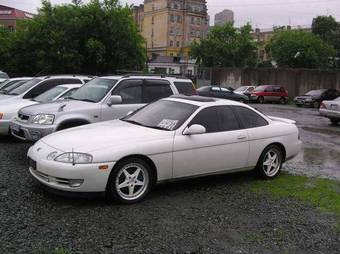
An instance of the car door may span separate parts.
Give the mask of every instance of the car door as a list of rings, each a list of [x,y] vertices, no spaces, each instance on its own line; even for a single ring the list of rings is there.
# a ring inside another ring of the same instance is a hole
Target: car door
[[[246,167],[254,167],[257,163],[260,156],[267,143],[266,137],[270,137],[271,132],[269,123],[262,116],[250,109],[240,106],[231,106],[231,107],[239,122],[240,122],[241,128],[247,132],[249,147],[249,157]]]
[[[244,168],[247,162],[249,149],[247,131],[240,129],[240,125],[231,109],[227,106],[212,106],[201,110],[190,122],[187,126],[189,127],[194,124],[200,124],[206,128],[206,133],[198,135],[183,135],[182,131],[177,131],[174,140],[173,167],[173,177],[177,178],[214,173],[236,169]]]
[[[112,90],[111,95],[120,95],[122,98],[122,103],[109,106],[106,101],[102,104],[101,120],[103,121],[117,119],[122,117],[126,115],[131,111],[133,111],[144,105],[143,98],[142,99],[143,79],[128,79],[122,81]]]

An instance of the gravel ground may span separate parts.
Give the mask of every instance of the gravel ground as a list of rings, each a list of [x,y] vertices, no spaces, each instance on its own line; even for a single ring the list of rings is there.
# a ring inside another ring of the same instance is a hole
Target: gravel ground
[[[320,213],[314,209],[290,199],[273,200],[264,195],[258,195],[247,191],[247,187],[254,178],[253,173],[245,173],[211,177],[157,186],[144,202],[130,206],[118,205],[102,199],[73,199],[60,197],[46,192],[29,176],[26,163],[27,144],[1,138],[0,145],[0,216],[1,220],[0,253],[38,253],[43,250],[47,253],[57,247],[64,247],[72,253],[339,253],[340,245],[340,235],[332,226],[334,219],[329,215]],[[274,106],[268,106],[267,111],[277,112]]]

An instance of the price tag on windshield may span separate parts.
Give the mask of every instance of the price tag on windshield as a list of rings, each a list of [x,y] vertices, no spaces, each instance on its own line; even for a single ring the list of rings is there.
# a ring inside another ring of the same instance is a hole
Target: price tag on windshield
[[[163,119],[158,125],[158,127],[163,128],[169,130],[173,130],[176,126],[178,122],[178,120]]]

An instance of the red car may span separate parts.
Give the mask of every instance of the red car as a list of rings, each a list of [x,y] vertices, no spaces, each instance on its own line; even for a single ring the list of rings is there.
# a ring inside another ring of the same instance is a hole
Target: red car
[[[286,104],[288,100],[288,93],[282,86],[272,85],[262,85],[257,87],[251,92],[250,96],[250,100],[254,102],[264,103],[267,102],[278,102],[282,104]]]

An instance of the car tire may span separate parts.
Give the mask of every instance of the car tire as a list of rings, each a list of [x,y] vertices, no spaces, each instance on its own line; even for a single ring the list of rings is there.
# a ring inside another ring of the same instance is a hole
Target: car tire
[[[150,165],[143,160],[139,158],[128,158],[128,159],[118,162],[115,166],[111,172],[108,182],[107,187],[107,196],[117,202],[125,204],[130,204],[140,202],[147,195],[153,184],[153,176]]]
[[[280,100],[280,104],[285,105],[287,102],[287,100],[283,97],[281,97]]]
[[[320,107],[320,103],[316,101],[314,102],[313,103],[313,108],[319,108]]]
[[[266,179],[272,179],[276,177],[280,174],[282,165],[284,161],[284,155],[282,149],[277,145],[270,145],[263,151],[260,157],[256,167],[255,169],[257,173],[261,178]]]
[[[335,125],[337,125],[340,121],[340,119],[330,118],[331,123]]]
[[[302,105],[298,104],[295,105],[298,107],[302,107]]]
[[[264,104],[264,97],[262,96],[261,95],[258,99],[258,101],[260,104]]]

